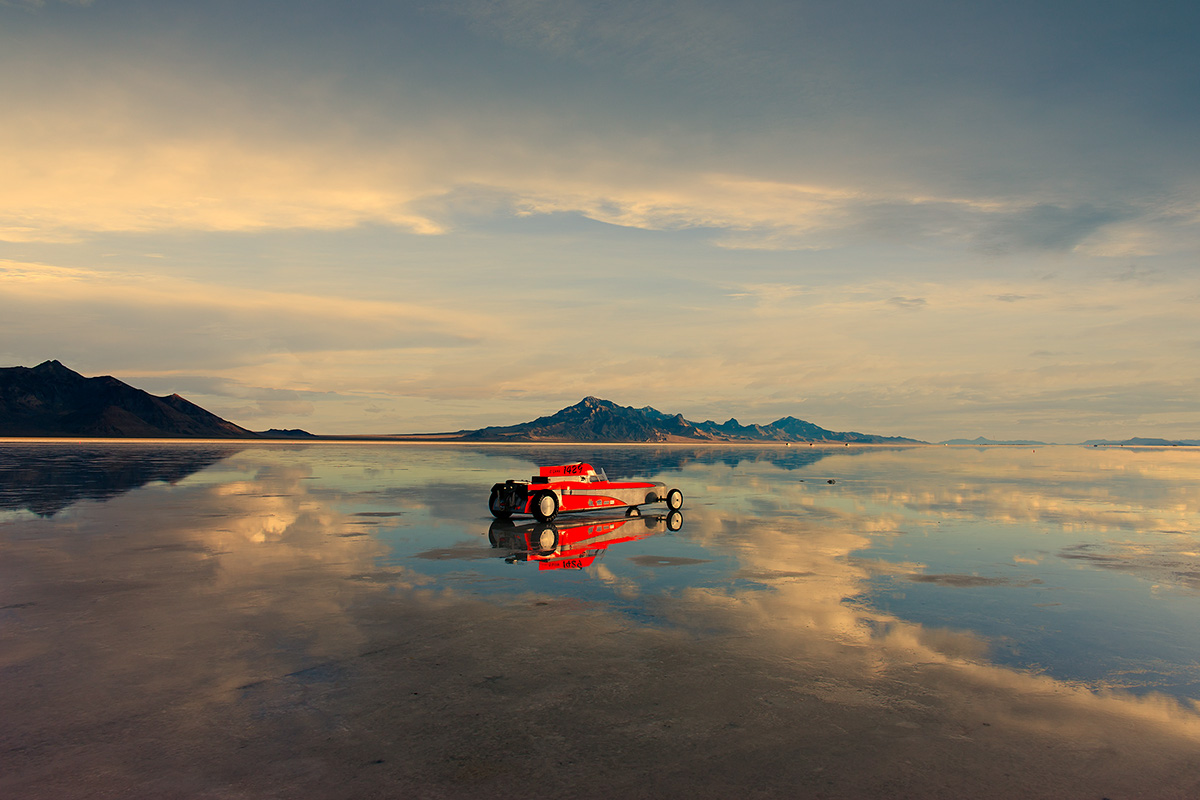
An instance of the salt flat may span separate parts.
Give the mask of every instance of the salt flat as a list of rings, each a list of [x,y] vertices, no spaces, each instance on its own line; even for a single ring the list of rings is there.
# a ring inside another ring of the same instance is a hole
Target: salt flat
[[[0,795],[7,797],[830,797],[1194,797],[1200,794],[1200,714],[1196,712],[1200,456],[1176,450],[869,448],[529,448],[145,443],[118,446],[19,444],[0,446]],[[539,569],[554,563],[490,544],[485,490],[552,458],[593,460],[612,476],[667,476],[686,491],[683,527],[625,526],[638,534],[595,550],[584,569]]]

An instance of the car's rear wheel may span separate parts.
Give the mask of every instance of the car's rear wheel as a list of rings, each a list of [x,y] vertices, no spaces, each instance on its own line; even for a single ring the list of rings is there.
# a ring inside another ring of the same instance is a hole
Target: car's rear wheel
[[[641,515],[640,509],[636,506],[631,506],[626,510],[625,515],[627,517],[640,517]]]
[[[531,511],[534,517],[541,521],[546,522],[550,521],[557,515],[559,507],[559,503],[555,493],[548,491],[538,492],[532,501]]]
[[[672,511],[676,511],[683,507],[683,496],[681,491],[677,489],[672,489],[667,493],[666,500],[667,507]]]
[[[489,509],[493,516],[498,519],[508,519],[511,515],[512,511],[502,503],[499,490],[493,489],[489,499]]]

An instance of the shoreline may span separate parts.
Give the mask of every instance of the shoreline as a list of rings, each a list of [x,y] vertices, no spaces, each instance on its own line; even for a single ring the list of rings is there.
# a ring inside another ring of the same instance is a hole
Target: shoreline
[[[761,447],[768,448],[807,447],[820,448],[862,447],[941,447],[934,444],[914,442],[896,443],[786,442],[686,441],[662,442],[598,442],[576,441],[472,441],[417,438],[367,437],[323,437],[295,439],[277,438],[247,439],[235,438],[133,438],[101,437],[0,437],[0,444],[63,444],[76,443],[99,444],[103,443],[124,444],[152,443],[159,444],[232,444],[261,445],[383,444],[437,446],[472,446],[525,447],[531,446],[592,447]]]
[[[1193,445],[1172,444],[1164,445],[1061,443],[1048,443],[1036,445],[996,444],[948,444],[917,442],[873,443],[863,442],[778,442],[700,441],[632,442],[545,441],[465,441],[461,439],[424,438],[419,435],[351,435],[346,437],[330,436],[316,436],[312,438],[187,438],[57,437],[0,437],[0,445],[9,444],[106,444],[123,445],[146,444],[222,444],[247,446],[258,445],[401,445],[457,447],[513,447],[686,448],[771,448],[786,449],[791,447],[817,449],[872,448],[1028,449],[1074,447],[1093,449],[1135,449],[1158,450],[1198,447]]]

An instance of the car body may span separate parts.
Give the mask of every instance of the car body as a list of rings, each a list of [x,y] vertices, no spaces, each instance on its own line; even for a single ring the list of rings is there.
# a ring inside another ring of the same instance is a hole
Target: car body
[[[566,525],[537,521],[518,524],[508,519],[497,519],[492,522],[488,534],[492,548],[507,550],[505,562],[537,562],[539,570],[585,569],[603,555],[610,546],[646,538],[667,531],[677,531],[682,527],[683,517],[679,511],[671,511],[665,514],[652,514],[623,517],[594,517],[572,521],[571,525]]]
[[[541,521],[550,521],[559,513],[625,508],[629,514],[635,514],[641,505],[664,502],[671,511],[678,511],[683,506],[683,496],[680,490],[660,482],[642,481],[609,481],[603,470],[597,470],[583,461],[566,464],[540,467],[538,474],[528,481],[511,479],[493,486],[489,500],[489,510],[497,519],[506,519],[515,514],[529,514]]]

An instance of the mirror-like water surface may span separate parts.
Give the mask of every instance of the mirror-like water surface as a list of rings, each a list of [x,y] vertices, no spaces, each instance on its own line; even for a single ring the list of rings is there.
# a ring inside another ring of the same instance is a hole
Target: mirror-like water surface
[[[1153,797],[1197,796],[1200,756],[1200,454],[1189,449],[987,448],[482,447],[108,443],[84,444],[0,444],[0,751],[0,795],[14,797],[89,796],[96,791],[149,796],[344,796],[383,791],[431,796],[605,795],[617,790],[643,796],[809,793],[815,796],[1116,796],[1141,786]],[[680,487],[687,498],[680,516],[651,505],[639,519],[612,513],[496,523],[485,508],[491,483],[533,475],[536,465],[579,460],[604,467],[612,479],[643,477]]]

